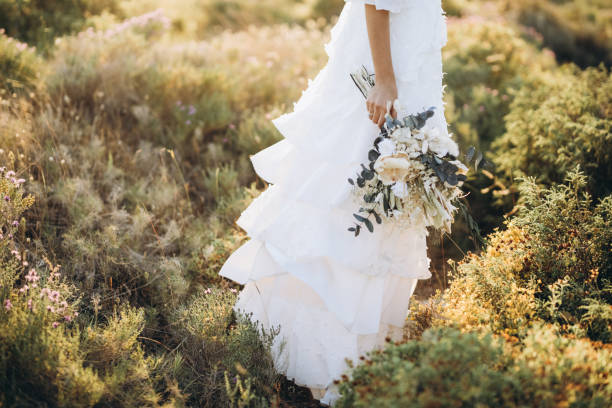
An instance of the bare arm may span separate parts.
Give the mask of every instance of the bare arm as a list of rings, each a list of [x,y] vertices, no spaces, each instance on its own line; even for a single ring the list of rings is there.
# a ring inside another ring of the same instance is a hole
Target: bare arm
[[[385,10],[376,10],[375,6],[367,4],[365,6],[366,22],[371,52],[374,65],[376,83],[370,92],[366,101],[367,107],[371,120],[380,127],[384,122],[384,117],[387,111],[387,102],[393,102],[397,97],[397,86],[392,64],[391,51],[389,21],[389,12]],[[392,107],[391,112],[392,116],[397,116]]]

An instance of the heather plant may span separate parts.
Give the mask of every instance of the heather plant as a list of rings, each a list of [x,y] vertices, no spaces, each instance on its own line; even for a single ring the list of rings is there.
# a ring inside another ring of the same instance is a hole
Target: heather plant
[[[450,328],[433,328],[426,331],[420,339],[397,344],[389,344],[384,350],[373,352],[342,381],[339,386],[342,397],[338,403],[338,407],[384,407],[407,406],[421,407],[458,405],[463,406],[535,406],[542,407],[575,406],[596,407],[606,405],[612,396],[612,390],[608,374],[611,355],[609,350],[596,347],[588,341],[558,337],[554,330],[544,325],[538,325],[529,330],[523,343],[511,337],[505,339],[489,334],[466,333]]]
[[[581,71],[570,65],[556,71],[534,76],[518,94],[506,119],[507,132],[495,142],[493,159],[499,171],[507,177],[526,176],[535,177],[538,182],[548,185],[561,182],[567,171],[579,165],[589,177],[589,192],[596,197],[602,197],[612,192],[612,143],[612,104],[609,96],[612,91],[612,77],[606,68],[591,68]]]
[[[4,29],[0,29],[0,92],[3,94],[8,92],[10,94],[17,92],[22,93],[27,93],[37,90],[41,71],[41,61],[36,54],[35,50],[28,45],[6,35]]]

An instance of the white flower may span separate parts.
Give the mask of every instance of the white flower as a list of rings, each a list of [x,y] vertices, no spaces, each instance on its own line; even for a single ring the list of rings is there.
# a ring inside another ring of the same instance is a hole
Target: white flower
[[[406,153],[399,153],[392,156],[380,156],[375,163],[374,168],[380,179],[384,185],[390,185],[396,182],[405,180],[411,169],[411,164]]]
[[[379,151],[382,157],[383,156],[390,156],[395,154],[396,152],[396,147],[394,142],[390,139],[385,139],[379,143],[378,146]]]
[[[402,181],[400,182],[396,182],[391,188],[392,191],[395,196],[401,199],[402,199],[408,196],[409,192],[409,190],[406,182]]]
[[[426,154],[428,150],[429,146],[429,144],[427,140],[423,140],[422,145],[421,152],[422,154]]]
[[[412,135],[410,128],[401,127],[397,127],[391,136],[396,142],[401,143],[407,143],[413,138]]]

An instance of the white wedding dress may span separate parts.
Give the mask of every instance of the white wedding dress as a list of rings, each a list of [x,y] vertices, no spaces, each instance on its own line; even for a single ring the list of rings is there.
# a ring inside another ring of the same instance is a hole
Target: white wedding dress
[[[358,362],[359,356],[384,344],[386,337],[400,339],[411,296],[419,279],[427,279],[431,276],[426,251],[426,227],[402,229],[391,224],[377,225],[373,234],[364,229],[357,238],[346,229],[355,223],[352,215],[359,207],[353,200],[347,179],[354,176],[360,164],[367,161],[367,154],[380,130],[369,120],[364,98],[348,74],[363,66],[374,73],[366,26],[364,3],[375,4],[377,8],[389,10],[392,59],[398,87],[398,97],[406,113],[415,113],[435,105],[436,113],[431,120],[446,131],[447,126],[444,118],[441,49],[446,41],[446,22],[439,0],[347,0],[325,48],[329,57],[327,64],[310,83],[291,112],[272,120],[285,139],[252,156],[252,163],[258,175],[271,184],[241,215],[237,223],[252,238],[230,256],[219,274],[244,285],[235,308],[250,314],[267,329],[281,326],[272,350],[277,370],[296,382],[318,393],[327,390],[322,402],[332,405],[338,395],[332,382],[348,369],[344,358]]]

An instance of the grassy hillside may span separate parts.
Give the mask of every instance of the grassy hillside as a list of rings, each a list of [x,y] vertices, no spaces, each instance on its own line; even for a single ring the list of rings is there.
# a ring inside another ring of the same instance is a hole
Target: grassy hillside
[[[247,157],[281,139],[270,119],[288,110],[327,60],[323,47],[343,1],[191,0],[14,2],[0,0],[0,175],[0,406],[317,406],[308,392],[275,375],[268,349],[275,333],[264,333],[246,317],[231,312],[239,287],[217,276],[220,266],[246,238],[233,221],[266,186],[254,173]],[[485,241],[474,240],[465,221],[457,219],[452,236],[429,236],[434,278],[419,285],[403,342],[372,356],[370,362],[342,381],[343,406],[394,406],[408,400],[423,407],[463,399],[467,405],[598,406],[612,397],[609,353],[612,329],[611,247],[612,79],[609,71],[612,31],[610,8],[605,1],[559,2],[447,0],[449,42],[444,51],[447,119],[462,148],[476,144],[496,166],[468,181],[470,206]]]

